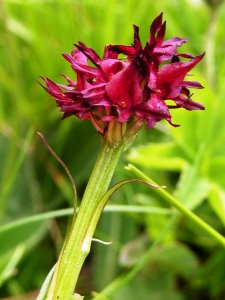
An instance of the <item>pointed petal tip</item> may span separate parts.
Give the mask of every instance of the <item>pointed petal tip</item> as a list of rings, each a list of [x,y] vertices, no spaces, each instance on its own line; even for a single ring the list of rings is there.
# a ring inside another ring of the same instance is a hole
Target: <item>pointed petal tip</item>
[[[36,78],[37,83],[43,87],[42,83],[40,82],[38,78]],[[41,76],[40,75],[40,77],[41,77]]]
[[[203,53],[195,57],[194,60],[197,60],[195,61],[200,62],[203,58],[204,57],[206,52],[203,52]]]
[[[48,78],[43,77],[45,76],[40,75],[39,77],[45,82],[47,82],[47,80]],[[41,82],[40,83],[39,78],[36,78],[36,80],[41,86],[45,88]]]
[[[163,12],[161,12],[157,18],[162,21],[160,22],[162,23],[163,16]]]
[[[63,52],[62,55],[64,58],[65,59],[69,62],[72,63],[72,58],[70,54]]]

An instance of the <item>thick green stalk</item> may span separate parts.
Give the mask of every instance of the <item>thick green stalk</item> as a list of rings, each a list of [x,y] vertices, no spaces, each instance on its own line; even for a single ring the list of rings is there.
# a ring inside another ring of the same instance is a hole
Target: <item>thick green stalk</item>
[[[71,227],[60,256],[47,296],[47,300],[71,300],[76,285],[79,274],[85,259],[90,251],[91,242],[99,217],[105,204],[104,202],[99,205],[100,200],[107,190],[118,161],[124,149],[124,144],[122,143],[117,146],[112,147],[107,141],[104,141],[102,147],[88,183],[86,190],[84,194],[80,208],[76,218],[74,216]]]

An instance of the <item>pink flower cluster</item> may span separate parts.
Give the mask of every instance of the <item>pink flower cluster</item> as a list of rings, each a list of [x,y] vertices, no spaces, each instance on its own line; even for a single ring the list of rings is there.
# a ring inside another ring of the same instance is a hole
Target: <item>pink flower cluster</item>
[[[142,46],[139,35],[139,28],[134,24],[134,41],[131,46],[119,45],[106,45],[102,60],[93,49],[89,48],[80,41],[70,55],[63,53],[64,58],[71,63],[71,65],[77,76],[76,82],[64,75],[69,85],[57,84],[47,78],[42,77],[46,84],[44,87],[47,92],[52,95],[63,113],[63,118],[74,115],[83,120],[90,120],[102,136],[107,128],[107,123],[114,119],[121,123],[127,122],[133,117],[142,119],[146,123],[147,129],[151,128],[159,121],[164,119],[174,126],[171,122],[170,108],[183,108],[189,110],[204,109],[204,106],[192,100],[189,88],[203,88],[199,82],[184,79],[187,74],[198,63],[202,60],[204,53],[195,57],[191,54],[187,53],[178,53],[177,48],[189,40],[185,38],[174,37],[168,40],[164,41],[166,26],[166,22],[162,23],[162,13],[153,22],[150,28],[150,36],[145,46]],[[167,100],[172,100],[174,105],[167,105]],[[181,57],[186,60],[180,61]],[[125,58],[120,58],[122,54]],[[92,62],[92,67],[88,62]]]

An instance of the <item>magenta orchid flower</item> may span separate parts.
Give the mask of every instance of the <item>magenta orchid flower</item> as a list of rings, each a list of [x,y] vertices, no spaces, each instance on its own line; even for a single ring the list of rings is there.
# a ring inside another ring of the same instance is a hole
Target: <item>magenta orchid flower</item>
[[[80,41],[70,55],[65,53],[63,55],[65,59],[71,63],[71,65],[77,76],[76,82],[64,75],[69,85],[57,84],[47,78],[42,77],[46,84],[45,89],[48,93],[52,95],[63,113],[63,118],[74,115],[83,120],[90,120],[101,136],[104,136],[111,120],[116,120],[119,124],[139,122],[135,130],[136,132],[145,123],[148,130],[152,127],[159,121],[164,119],[174,126],[179,126],[171,123],[171,118],[170,109],[181,108],[188,110],[204,109],[204,106],[192,100],[189,88],[203,88],[199,82],[184,79],[187,74],[202,60],[204,53],[195,57],[191,54],[187,53],[178,53],[177,48],[188,41],[188,39],[175,37],[168,40],[164,41],[166,26],[166,22],[162,23],[162,12],[153,22],[150,28],[150,36],[144,48],[142,45],[139,36],[139,28],[134,24],[134,41],[131,46],[117,45],[108,45],[105,48],[102,60],[93,49],[89,48]],[[166,100],[172,100],[174,105],[167,105]],[[181,57],[187,61],[180,61]],[[89,60],[93,66],[88,65]],[[118,58],[122,54],[124,58]]]
[[[146,176],[137,171],[138,177],[143,179],[125,180],[108,189],[109,185],[117,164],[123,152],[133,142],[139,129],[145,124],[147,129],[153,128],[158,121],[165,120],[173,126],[179,126],[172,123],[170,109],[181,108],[188,110],[203,110],[204,106],[192,100],[191,88],[203,88],[199,82],[184,79],[202,59],[205,53],[195,57],[188,53],[180,53],[176,50],[189,39],[176,37],[164,41],[166,26],[166,22],[162,23],[162,12],[153,22],[150,28],[150,36],[144,47],[140,40],[138,27],[134,24],[134,41],[130,46],[120,45],[106,45],[102,59],[94,50],[79,42],[71,54],[63,54],[64,58],[69,62],[76,74],[75,81],[63,75],[67,81],[67,85],[57,84],[47,78],[42,77],[45,83],[44,89],[53,97],[63,113],[63,119],[73,115],[83,120],[90,120],[102,139],[102,146],[84,193],[79,210],[76,216],[76,189],[73,183],[75,199],[74,204],[74,215],[69,232],[55,268],[52,279],[48,276],[43,287],[48,289],[46,295],[47,299],[72,299],[79,274],[85,260],[91,248],[94,232],[101,214],[108,200],[116,190],[126,183],[136,181],[158,188],[145,180]],[[169,204],[175,207],[196,224],[221,241],[216,232],[190,212],[175,199],[169,196],[165,197]],[[45,287],[50,279],[50,287]]]

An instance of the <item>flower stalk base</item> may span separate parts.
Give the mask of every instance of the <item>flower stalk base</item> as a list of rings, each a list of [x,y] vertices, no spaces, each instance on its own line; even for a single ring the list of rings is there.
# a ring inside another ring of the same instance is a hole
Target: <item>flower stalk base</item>
[[[81,203],[78,215],[73,217],[72,224],[61,253],[53,277],[46,299],[47,300],[59,300],[72,299],[74,291],[81,268],[90,250],[92,238],[99,219],[106,202],[102,200],[102,196],[106,193],[118,161],[123,151],[125,146],[123,142],[119,143],[117,146],[113,146],[105,139],[93,170]]]

